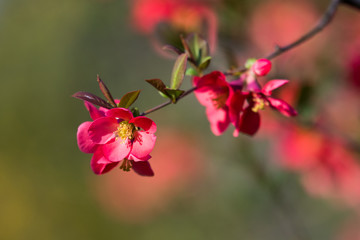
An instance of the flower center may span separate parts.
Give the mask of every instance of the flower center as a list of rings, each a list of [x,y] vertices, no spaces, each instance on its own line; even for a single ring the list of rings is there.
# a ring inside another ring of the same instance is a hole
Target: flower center
[[[120,138],[124,141],[128,139],[131,140],[134,138],[134,134],[135,126],[127,121],[124,121],[120,123],[115,133],[116,138]]]
[[[263,98],[256,96],[254,96],[253,99],[253,104],[254,104],[252,108],[253,113],[254,112],[259,112],[257,111],[262,110],[268,105],[268,101],[267,103]]]
[[[211,99],[212,102],[214,107],[217,109],[219,109],[225,106],[228,96],[228,92],[227,94],[226,90],[221,89],[220,91],[216,92],[213,93],[214,97],[212,98]]]

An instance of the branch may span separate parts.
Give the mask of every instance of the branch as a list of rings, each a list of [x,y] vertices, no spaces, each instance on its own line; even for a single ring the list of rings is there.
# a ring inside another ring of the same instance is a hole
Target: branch
[[[172,103],[172,100],[168,100],[168,101],[161,104],[148,110],[143,112],[143,113],[140,114],[140,116],[144,116],[156,111],[163,108]],[[194,91],[197,88],[193,87],[195,88],[192,88],[184,92],[177,100],[177,102]]]
[[[342,3],[347,4],[358,9],[360,9],[360,0],[341,0]]]
[[[352,0],[332,0],[325,13],[318,23],[314,28],[304,35],[297,40],[290,44],[282,47],[281,46],[277,46],[276,50],[264,58],[271,59],[272,59],[285,52],[295,47],[308,40],[314,36],[322,30],[330,23],[333,18],[335,14],[339,4],[341,1],[345,3],[348,2],[360,2],[357,0],[358,1]]]

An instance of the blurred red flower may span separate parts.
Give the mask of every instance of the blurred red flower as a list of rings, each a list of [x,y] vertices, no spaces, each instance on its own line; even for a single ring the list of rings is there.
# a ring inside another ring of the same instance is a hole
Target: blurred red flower
[[[360,175],[360,167],[356,158],[352,152],[347,149],[344,142],[331,136],[320,133],[314,130],[308,130],[295,126],[289,126],[279,138],[276,144],[277,153],[276,155],[282,166],[300,173],[302,182],[306,190],[313,195],[332,199],[340,201],[352,207],[360,207]]]
[[[156,26],[161,23],[166,23],[171,25],[174,29],[184,33],[191,33],[193,32],[202,33],[206,35],[209,42],[210,49],[213,53],[216,45],[217,33],[217,26],[218,24],[217,17],[213,10],[203,1],[175,0],[134,0],[132,3],[132,21],[136,29],[146,34],[150,34],[154,33]],[[205,25],[205,31],[203,28]]]
[[[271,0],[262,2],[255,8],[249,27],[249,33],[251,38],[254,42],[254,45],[259,48],[261,54],[267,54],[275,50],[276,45],[284,46],[291,43],[309,31],[317,22],[320,16],[316,12],[312,2],[304,0],[300,1]],[[301,72],[305,69],[310,69],[314,59],[317,55],[322,45],[322,37],[318,37],[290,51],[283,54],[277,59],[282,62],[283,67],[289,71],[299,70],[299,65],[301,65]]]

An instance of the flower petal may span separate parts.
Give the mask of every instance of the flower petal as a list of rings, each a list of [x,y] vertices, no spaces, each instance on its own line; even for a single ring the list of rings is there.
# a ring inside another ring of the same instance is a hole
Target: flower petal
[[[252,111],[252,107],[250,106],[248,106],[244,111],[242,115],[241,114],[240,123],[238,127],[237,126],[237,131],[239,131],[249,135],[254,135],[258,130],[260,126],[260,114],[257,112]],[[234,136],[236,136],[236,132],[234,132]]]
[[[112,117],[104,117],[96,119],[90,126],[89,129],[89,135],[92,140],[93,141],[98,144],[105,144],[111,140],[115,137],[114,133],[117,129],[118,125],[118,123],[116,119]]]
[[[115,141],[114,142],[103,145],[103,152],[105,157],[109,160],[113,162],[118,162],[122,160],[128,156],[130,151],[131,151],[131,144],[127,139],[124,143],[122,139],[119,139]]]
[[[225,103],[229,96],[231,89],[229,84],[226,80],[225,75],[220,72],[216,71],[202,77],[201,79],[197,80],[196,85],[197,89],[194,91],[195,95],[200,103],[205,106],[213,106],[215,102],[215,104],[225,104]]]
[[[133,117],[133,116],[130,110],[123,108],[113,108],[106,112],[106,116],[111,117],[122,119],[128,121],[132,119]]]
[[[157,129],[157,127],[155,123],[150,119],[146,117],[142,116],[138,116],[130,120],[129,123],[133,123],[136,127],[140,127],[141,128],[145,131],[151,133],[155,133]]]
[[[289,82],[289,80],[286,80],[278,79],[276,80],[272,80],[266,83],[262,89],[262,93],[268,96],[270,96],[272,92],[272,90],[276,89]]]
[[[104,157],[101,147],[98,147],[91,160],[90,165],[92,169],[95,174],[103,174],[108,172],[115,167],[118,163],[119,162],[111,162]]]
[[[237,126],[239,122],[240,114],[243,109],[244,102],[247,96],[248,95],[244,95],[240,90],[236,90],[231,96],[229,99],[228,103],[229,109],[229,114],[230,120],[234,126]]]
[[[77,136],[77,140],[78,146],[81,151],[85,153],[94,153],[96,149],[97,145],[97,144],[92,141],[90,137],[88,132],[89,128],[92,123],[93,122],[84,122],[78,127]]]
[[[96,120],[98,118],[106,116],[104,115],[106,114],[102,111],[101,111],[98,109],[92,104],[86,101],[84,101],[84,104],[86,108],[89,112],[90,116],[93,120]]]
[[[269,102],[271,107],[277,110],[284,115],[288,117],[295,116],[297,115],[297,111],[289,105],[289,104],[282,100],[269,97],[267,99]]]
[[[138,174],[142,176],[154,176],[154,173],[149,163],[150,162],[144,161],[140,161],[138,162],[132,161],[132,169]]]
[[[155,146],[156,136],[153,134],[142,131],[137,131],[135,134],[135,138],[133,142],[131,153],[133,155],[137,158],[143,158],[150,154],[154,147]]]
[[[212,131],[214,135],[218,136],[220,135],[226,130],[230,123],[230,120],[228,111],[227,106],[224,108],[217,109],[213,107],[207,107],[206,110],[206,114],[210,123],[210,126]]]

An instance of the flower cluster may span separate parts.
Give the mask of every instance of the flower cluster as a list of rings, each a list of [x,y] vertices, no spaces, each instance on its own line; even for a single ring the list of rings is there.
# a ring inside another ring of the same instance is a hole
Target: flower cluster
[[[206,107],[206,112],[212,132],[217,136],[222,134],[232,122],[235,128],[233,135],[236,137],[241,132],[246,134],[253,135],[257,132],[260,126],[260,117],[259,110],[263,110],[265,106],[269,106],[286,116],[296,116],[297,112],[288,104],[285,101],[271,97],[272,91],[280,87],[289,81],[279,79],[269,81],[261,88],[255,76],[264,76],[271,70],[271,62],[266,59],[258,59],[247,72],[241,75],[239,79],[231,82],[226,82],[226,76],[221,72],[215,71],[201,77],[194,77],[193,83],[196,88],[195,94],[200,103]]]
[[[156,137],[154,134],[156,131],[156,124],[149,118],[141,116],[134,117],[131,111],[125,108],[116,108],[108,109],[100,107],[99,110],[86,100],[84,103],[90,114],[90,117],[94,120],[91,122],[88,121],[81,124],[78,129],[77,136],[77,140],[79,148],[82,152],[93,154],[90,165],[95,174],[102,174],[109,171],[119,164],[121,169],[128,171],[132,168],[137,174],[145,176],[153,176],[154,174],[148,161],[151,157],[150,154],[155,145]]]

